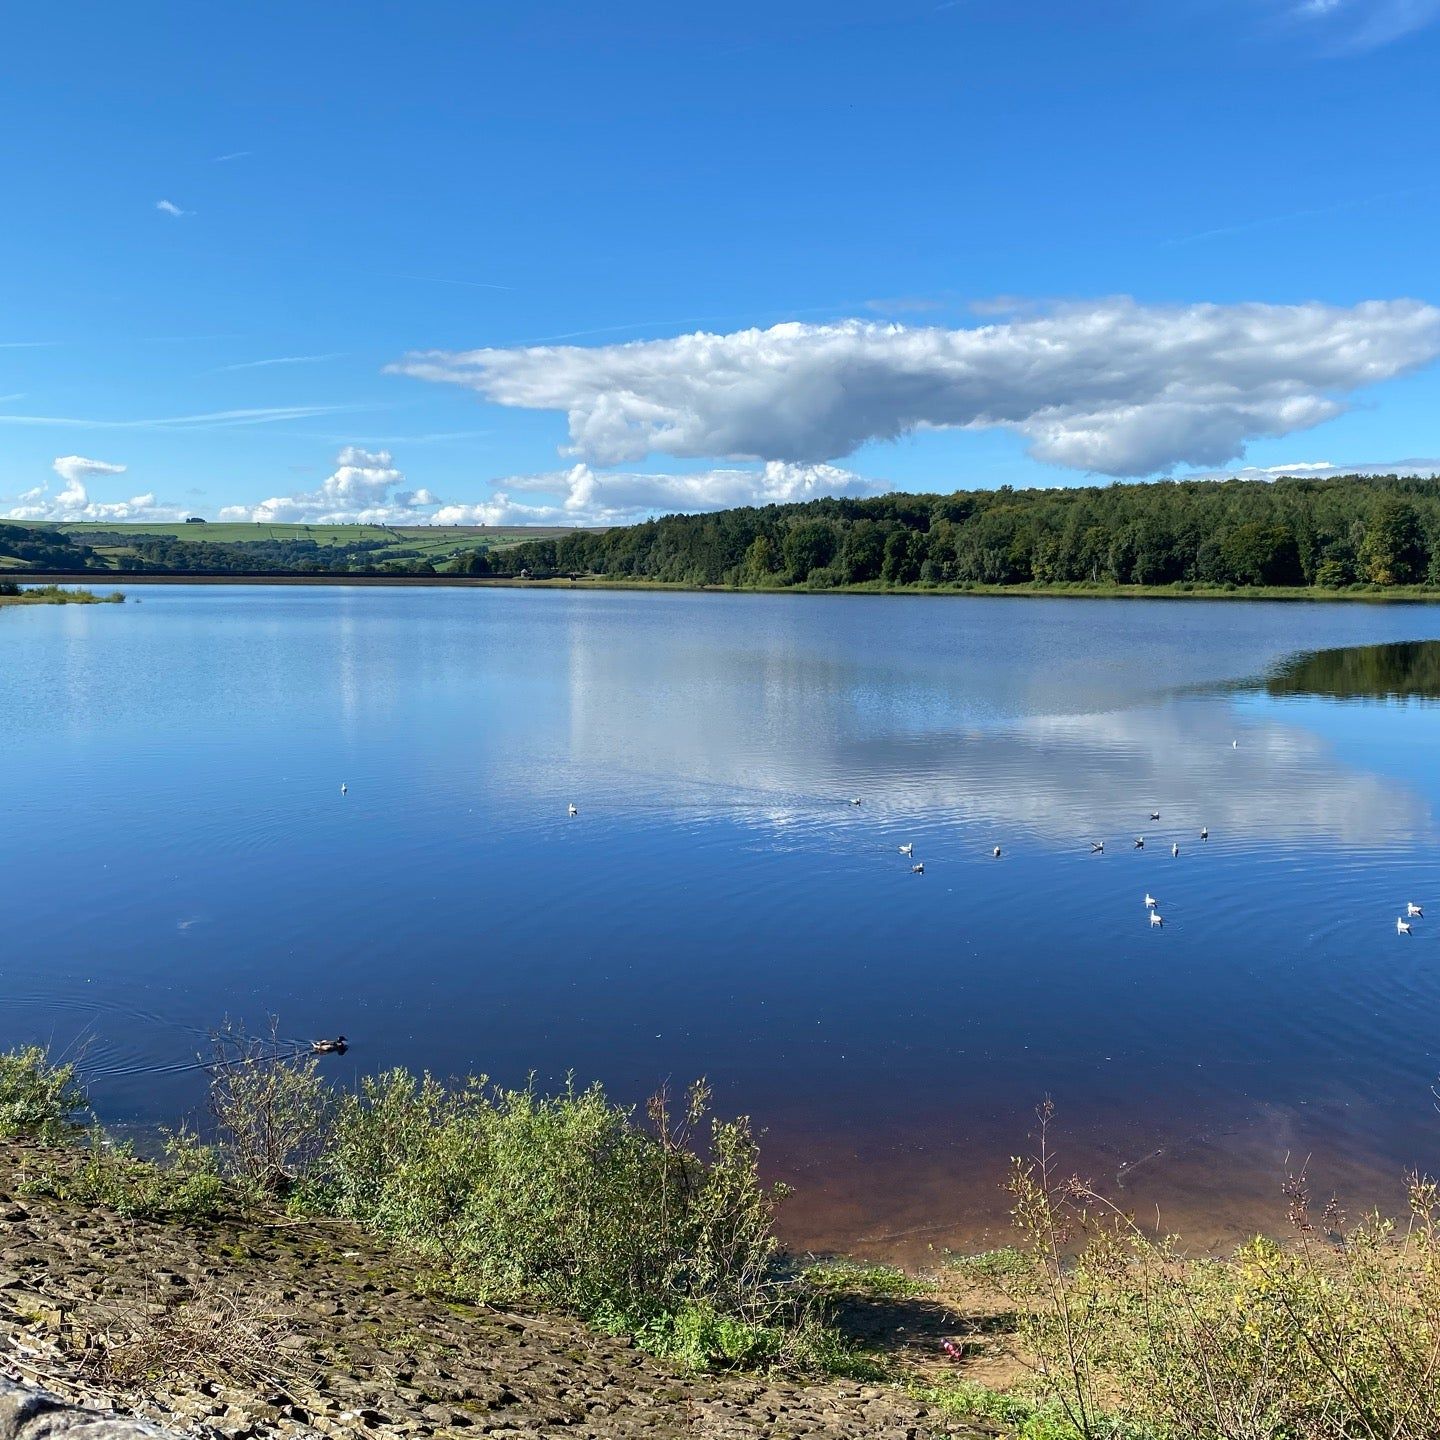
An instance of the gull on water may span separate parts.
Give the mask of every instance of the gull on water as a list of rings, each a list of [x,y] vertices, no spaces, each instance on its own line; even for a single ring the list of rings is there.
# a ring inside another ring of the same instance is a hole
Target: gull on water
[[[923,874],[925,870],[924,861],[912,865],[911,870],[911,874]]]
[[[1158,928],[1163,926],[1164,922],[1163,918],[1157,911],[1152,909],[1149,916],[1149,922],[1152,928]]]
[[[1180,852],[1178,843],[1172,843],[1171,852],[1173,858],[1178,856]]]
[[[578,816],[578,807],[573,802],[568,805],[568,816],[572,818]]]
[[[1147,892],[1144,898],[1145,907],[1152,910],[1156,907],[1158,902],[1152,895]]]
[[[1134,849],[1143,849],[1145,845],[1145,838],[1142,836],[1137,836],[1134,841]]]
[[[902,855],[909,856],[913,855],[913,851],[914,847],[913,842],[898,846],[898,850]]]
[[[1099,842],[1091,842],[1091,853],[1104,853],[1104,841]]]
[[[348,793],[348,785],[342,781],[340,792],[342,796]]]
[[[1160,812],[1152,812],[1150,812],[1150,821],[1158,821],[1162,818]]]
[[[1423,918],[1423,907],[1413,902],[1407,902],[1406,916],[1410,918],[1418,917]]]
[[[1202,841],[1208,841],[1209,836],[1208,827],[1202,827],[1199,837]]]
[[[862,800],[859,796],[851,799],[850,804],[857,807],[862,804]]]
[[[994,858],[1000,858],[1002,852],[1000,846],[996,845],[993,850],[993,854]]]
[[[1396,926],[1397,934],[1404,935],[1410,935],[1412,932],[1412,928],[1409,922],[1402,917],[1397,917],[1396,922]]]

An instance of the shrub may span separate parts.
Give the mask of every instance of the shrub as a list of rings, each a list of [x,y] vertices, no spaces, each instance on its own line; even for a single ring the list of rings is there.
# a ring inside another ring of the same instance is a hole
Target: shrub
[[[198,1220],[212,1217],[224,1211],[227,1196],[214,1151],[183,1130],[167,1136],[164,1164],[138,1158],[131,1144],[111,1142],[97,1125],[91,1129],[81,1161],[51,1164],[26,1181],[25,1188],[31,1194],[50,1195],[87,1206],[105,1206],[128,1218]]]
[[[0,1138],[27,1138],[51,1145],[63,1143],[76,1132],[75,1116],[86,1107],[86,1095],[76,1080],[74,1066],[70,1064],[53,1064],[46,1049],[36,1046],[0,1055]]]
[[[331,1090],[320,1076],[316,1058],[279,1039],[277,1023],[272,1019],[266,1037],[249,1036],[242,1027],[228,1025],[214,1035],[209,1104],[219,1129],[223,1163],[239,1180],[272,1195],[286,1195],[305,1175],[323,1147],[331,1106]]]
[[[721,1315],[765,1322],[779,1313],[786,1300],[776,1274],[773,1214],[781,1192],[760,1185],[756,1150],[747,1121],[711,1122],[707,1159],[691,1150],[689,1136],[707,1115],[708,1091],[693,1086],[678,1122],[662,1094],[649,1107],[650,1128],[638,1123],[633,1110],[611,1103],[599,1086],[543,1097],[532,1088],[508,1091],[476,1078],[453,1090],[431,1078],[394,1071],[366,1082],[339,1107],[322,1180],[326,1203],[337,1213],[408,1241],[449,1263],[482,1294],[538,1296],[590,1316],[623,1317],[627,1325],[678,1317],[691,1302]]]
[[[1188,1258],[1171,1238],[1152,1238],[1078,1180],[1058,1183],[1043,1141],[1039,1160],[1017,1164],[1011,1187],[1030,1265],[1017,1286],[1022,1304],[1021,1332],[1041,1385],[1081,1437],[1113,1436],[1117,1423],[1179,1440],[1347,1440],[1352,1437],[1429,1440],[1440,1432],[1440,1191],[1429,1181],[1412,1181],[1410,1218],[1404,1227],[1374,1216],[1332,1241],[1344,1221],[1332,1211],[1319,1228],[1311,1221],[1303,1178],[1289,1184],[1294,1244],[1254,1239],[1226,1260]]]

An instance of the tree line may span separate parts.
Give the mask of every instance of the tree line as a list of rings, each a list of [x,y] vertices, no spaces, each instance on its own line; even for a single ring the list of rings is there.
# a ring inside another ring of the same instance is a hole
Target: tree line
[[[1346,476],[1321,479],[1170,481],[1049,489],[963,491],[945,495],[896,493],[869,499],[836,498],[668,517],[604,531],[584,531],[460,558],[464,573],[544,577],[568,574],[748,588],[849,586],[914,587],[1074,584],[1101,586],[1190,584],[1207,587],[1322,587],[1440,585],[1440,477]]]

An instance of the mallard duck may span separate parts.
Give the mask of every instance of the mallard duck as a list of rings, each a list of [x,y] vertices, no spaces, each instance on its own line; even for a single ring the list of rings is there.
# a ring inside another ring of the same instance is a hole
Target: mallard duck
[[[349,1047],[345,1036],[341,1035],[333,1039],[324,1039],[311,1041],[311,1052],[318,1054],[328,1054],[333,1053],[344,1054]]]

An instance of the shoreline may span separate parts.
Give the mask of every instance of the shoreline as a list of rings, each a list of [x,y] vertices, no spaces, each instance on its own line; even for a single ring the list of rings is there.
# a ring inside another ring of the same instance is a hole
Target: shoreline
[[[804,587],[742,587],[606,577],[534,578],[444,575],[291,574],[264,572],[226,573],[182,573],[29,571],[3,573],[4,578],[26,586],[94,582],[102,575],[138,585],[262,585],[313,587],[374,587],[610,591],[772,596],[901,598],[905,597],[1015,599],[1161,600],[1183,601],[1398,604],[1440,604],[1440,587],[1406,586],[1333,590],[1310,587],[1243,587],[1197,586],[1184,582],[1162,586],[1000,585],[885,587],[872,583],[816,589]],[[89,600],[53,601],[49,603],[105,603],[109,597],[95,596]],[[0,597],[0,603],[39,603],[22,597]]]

